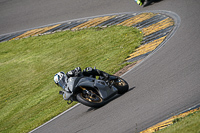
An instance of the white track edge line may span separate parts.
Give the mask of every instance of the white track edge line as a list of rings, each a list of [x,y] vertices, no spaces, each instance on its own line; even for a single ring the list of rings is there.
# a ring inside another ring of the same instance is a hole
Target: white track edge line
[[[44,126],[54,120],[66,113],[70,111],[76,107],[80,105],[80,103],[77,103],[77,104],[68,109],[60,114],[51,119],[45,123],[36,128],[29,132],[30,133],[32,133],[38,129]]]

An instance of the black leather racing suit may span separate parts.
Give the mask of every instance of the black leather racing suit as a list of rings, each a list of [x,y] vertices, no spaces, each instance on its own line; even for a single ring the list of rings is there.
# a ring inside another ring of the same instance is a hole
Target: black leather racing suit
[[[105,79],[105,80],[109,78],[109,74],[100,70],[96,69],[94,69],[90,67],[85,68],[82,72],[80,67],[78,67],[74,69],[66,73],[66,74],[68,78],[71,77],[86,76],[90,77],[88,76],[95,78],[96,76],[100,76],[101,79]]]

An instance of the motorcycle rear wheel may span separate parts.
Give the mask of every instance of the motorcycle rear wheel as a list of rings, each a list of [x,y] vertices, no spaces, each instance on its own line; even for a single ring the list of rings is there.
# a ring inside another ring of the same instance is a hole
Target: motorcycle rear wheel
[[[129,87],[128,83],[123,79],[119,77],[118,76],[118,80],[113,83],[115,84],[113,84],[118,90],[118,94],[123,94],[128,91]]]
[[[99,96],[95,94],[96,97],[95,98],[90,96],[89,97],[82,93],[78,93],[76,97],[78,101],[79,102],[87,106],[91,107],[98,108],[104,105],[105,103],[105,101]]]

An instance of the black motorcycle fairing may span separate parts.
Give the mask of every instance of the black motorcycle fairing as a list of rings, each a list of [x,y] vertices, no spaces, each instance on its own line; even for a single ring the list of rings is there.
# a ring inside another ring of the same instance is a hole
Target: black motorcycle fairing
[[[113,85],[112,87],[108,86],[106,82],[103,80],[97,80],[96,78],[88,77],[82,77],[78,82],[73,91],[76,92],[80,91],[80,88],[83,87],[92,89],[96,90],[103,99],[106,99],[116,94],[118,90]]]
[[[94,82],[96,79],[95,78],[87,77],[82,77],[79,81],[76,86],[89,87],[94,88]]]
[[[114,95],[117,94],[118,91],[116,87],[112,86],[108,86],[106,82],[103,80],[97,80],[96,78],[88,77],[79,77],[79,79],[72,79],[77,82],[73,84],[75,85],[74,86],[72,91],[75,93],[73,94],[75,94],[79,93],[82,87],[88,89],[92,89],[98,92],[101,98],[102,96],[102,100],[103,98],[104,100],[109,98]]]
[[[99,93],[102,98],[105,99],[109,98],[114,95],[117,94],[118,91],[117,88],[116,88],[113,86],[108,86],[106,82],[103,80],[95,80],[94,85],[98,90]]]
[[[74,94],[76,94],[80,92],[82,90],[81,87],[88,88],[94,88],[94,82],[95,78],[85,77],[79,77],[79,79],[75,81],[77,82],[74,84],[73,90]]]

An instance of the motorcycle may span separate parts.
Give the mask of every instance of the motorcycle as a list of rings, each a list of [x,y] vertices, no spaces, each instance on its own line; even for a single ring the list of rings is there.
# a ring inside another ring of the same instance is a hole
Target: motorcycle
[[[63,95],[63,99],[69,101],[66,103],[70,104],[74,101],[77,101],[82,104],[91,107],[98,108],[106,104],[110,98],[111,98],[117,94],[122,94],[128,91],[129,87],[128,83],[122,78],[117,76],[111,75],[110,74],[109,79],[106,80],[102,77],[100,75],[98,79],[95,78],[97,77],[87,77],[83,76],[77,77],[71,77],[66,80],[66,85],[60,92],[59,90],[59,94]]]

